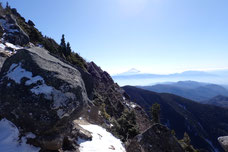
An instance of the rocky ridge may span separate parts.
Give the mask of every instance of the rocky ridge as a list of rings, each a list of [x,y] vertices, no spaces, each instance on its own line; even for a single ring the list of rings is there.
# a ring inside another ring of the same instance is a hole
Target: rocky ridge
[[[6,120],[15,125],[18,129],[20,138],[26,138],[28,144],[39,147],[41,152],[50,151],[79,151],[81,138],[83,142],[93,139],[93,134],[82,127],[78,122],[80,120],[101,126],[127,143],[136,135],[140,133],[146,135],[145,130],[151,127],[151,122],[143,109],[138,105],[131,102],[128,95],[112,79],[108,73],[104,71],[93,62],[87,63],[79,57],[80,62],[71,62],[57,51],[58,44],[51,39],[42,36],[36,29],[32,21],[25,22],[25,19],[14,9],[0,7],[0,29],[1,37],[0,48],[1,52],[0,61],[1,70],[0,75],[0,121]],[[167,142],[167,146],[174,149],[178,145],[174,139],[171,143]],[[152,144],[156,144],[159,140],[154,140]],[[174,138],[169,133],[169,139]],[[126,115],[131,117],[126,120]],[[144,147],[145,151],[150,147]],[[161,132],[164,132],[161,126]],[[150,141],[146,140],[144,144]]]

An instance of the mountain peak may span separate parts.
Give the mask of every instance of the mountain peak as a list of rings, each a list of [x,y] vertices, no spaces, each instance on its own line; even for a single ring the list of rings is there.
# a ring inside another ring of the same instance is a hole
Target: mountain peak
[[[134,68],[131,68],[131,69],[127,71],[120,74],[118,75],[133,75],[141,73],[142,72]]]
[[[139,73],[140,71],[134,68],[132,68],[126,72],[133,73]]]

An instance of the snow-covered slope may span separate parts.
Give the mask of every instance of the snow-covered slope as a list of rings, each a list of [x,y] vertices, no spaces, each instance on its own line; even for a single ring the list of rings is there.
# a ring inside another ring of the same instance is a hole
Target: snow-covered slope
[[[22,137],[20,141],[19,136],[19,131],[17,127],[12,123],[6,119],[2,119],[0,122],[0,152],[37,152],[41,149],[39,148],[37,148],[28,144],[26,144],[27,139],[25,138],[27,137]],[[34,135],[31,133],[26,136],[29,138],[33,138]]]
[[[122,144],[120,140],[115,137],[110,133],[108,132],[103,128],[97,125],[87,124],[89,125],[79,125],[86,130],[87,130],[92,133],[92,141],[84,140],[79,138],[78,143],[80,146],[79,150],[81,151],[79,152],[125,152],[125,149]]]

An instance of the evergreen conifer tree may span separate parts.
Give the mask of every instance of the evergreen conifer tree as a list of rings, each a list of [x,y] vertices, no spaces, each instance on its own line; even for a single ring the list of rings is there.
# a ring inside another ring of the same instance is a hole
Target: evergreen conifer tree
[[[69,41],[68,43],[67,41],[66,50],[67,55],[70,55],[72,51],[71,48]]]
[[[65,38],[64,33],[62,36],[60,45],[62,53],[65,55],[67,55],[66,46]]]
[[[156,103],[152,105],[151,110],[152,119],[153,123],[160,123],[160,105],[157,103]]]

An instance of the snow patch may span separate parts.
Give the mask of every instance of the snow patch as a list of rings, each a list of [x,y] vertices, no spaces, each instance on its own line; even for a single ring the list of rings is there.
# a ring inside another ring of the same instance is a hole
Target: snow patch
[[[7,47],[11,48],[15,50],[21,49],[22,47],[14,45],[14,44],[7,42],[5,43],[6,47]]]
[[[37,152],[41,149],[40,148],[32,146],[33,145],[26,144],[27,140],[26,137],[22,137],[21,142],[19,142],[19,131],[17,127],[12,123],[6,119],[2,119],[0,122],[0,151],[3,152]],[[27,136],[31,136],[31,133],[30,135]]]
[[[4,30],[11,34],[17,32],[21,32],[17,29],[15,29],[15,25],[14,24],[10,24],[5,21],[7,20],[1,19],[0,18],[0,22]]]
[[[28,85],[32,85],[30,84],[37,83],[39,81],[44,82],[44,79],[40,76],[36,76],[34,77],[30,77],[30,80],[27,80],[25,84]]]
[[[32,138],[32,139],[36,138],[36,135],[31,132],[30,132],[26,134],[26,138]]]
[[[4,50],[5,50],[5,45],[1,43],[0,44],[0,48]]]
[[[84,140],[80,138],[79,138],[77,142],[80,146],[79,150],[81,151],[79,152],[125,152],[125,149],[122,144],[120,140],[115,137],[110,133],[108,132],[103,128],[97,125],[93,125],[92,124],[88,125],[79,125],[86,130],[87,130],[92,133],[92,140],[90,141]]]
[[[136,104],[132,103],[131,102],[131,107],[134,108],[137,106]]]
[[[22,78],[26,77],[27,78],[32,78],[32,73],[27,71],[21,67],[21,63],[17,64],[13,64],[11,65],[9,70],[6,76],[11,79],[15,81],[16,83],[20,84]]]

